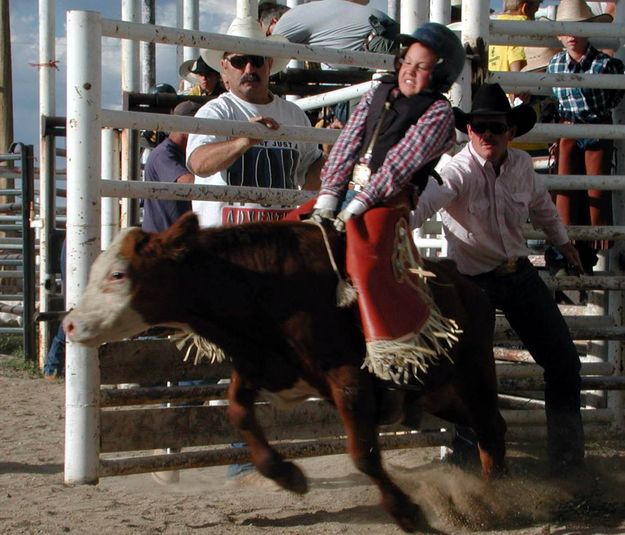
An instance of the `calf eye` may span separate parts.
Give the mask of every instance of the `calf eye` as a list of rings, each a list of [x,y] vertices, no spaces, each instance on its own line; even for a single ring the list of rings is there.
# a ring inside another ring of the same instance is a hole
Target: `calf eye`
[[[109,275],[109,279],[112,280],[123,280],[125,277],[125,273],[122,271],[112,271]]]

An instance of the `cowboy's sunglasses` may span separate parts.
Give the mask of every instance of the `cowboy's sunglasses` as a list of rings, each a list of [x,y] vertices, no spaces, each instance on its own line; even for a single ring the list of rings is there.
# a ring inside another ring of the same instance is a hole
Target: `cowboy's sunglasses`
[[[223,58],[228,61],[235,69],[243,70],[249,62],[253,67],[258,68],[263,66],[266,58],[262,56],[254,55],[236,55]]]
[[[476,122],[470,124],[473,131],[479,134],[484,134],[487,130],[496,135],[500,135],[504,133],[509,130],[510,126],[508,124],[499,122]]]

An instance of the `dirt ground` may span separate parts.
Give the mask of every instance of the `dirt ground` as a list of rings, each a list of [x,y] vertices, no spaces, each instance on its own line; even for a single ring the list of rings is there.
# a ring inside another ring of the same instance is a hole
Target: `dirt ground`
[[[186,534],[211,533],[220,534],[392,534],[401,532],[378,506],[378,491],[351,464],[346,455],[330,456],[298,461],[309,477],[310,492],[302,497],[293,496],[255,474],[238,483],[225,479],[225,466],[181,472],[179,484],[157,484],[150,474],[102,479],[97,486],[68,487],[63,484],[64,385],[5,371],[0,376],[1,407],[0,419],[0,534]],[[428,533],[460,534],[464,533],[533,535],[558,534],[625,534],[625,441],[618,444],[589,444],[588,475],[568,482],[547,479],[540,456],[511,447],[509,462],[510,477],[488,485],[475,476],[440,463],[438,448],[385,452],[385,462],[395,480],[420,504],[432,528]]]

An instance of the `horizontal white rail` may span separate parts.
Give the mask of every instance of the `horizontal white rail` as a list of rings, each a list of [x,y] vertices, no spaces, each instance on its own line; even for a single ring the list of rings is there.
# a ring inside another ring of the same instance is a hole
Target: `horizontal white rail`
[[[162,183],[110,180],[101,180],[101,196],[106,197],[120,197],[171,200],[210,200],[224,202],[254,202],[267,205],[294,206],[301,204],[312,198],[317,193],[312,191],[271,188],[262,188],[223,186],[196,184]]]
[[[560,138],[587,138],[610,139],[625,139],[625,125],[603,125],[581,124],[565,125],[567,124],[556,124],[538,123],[529,133],[514,139],[522,142],[529,141],[553,141]],[[625,77],[623,77],[624,82],[625,84]]]
[[[496,362],[496,369],[498,378],[504,378],[508,379],[513,378],[542,377],[544,373],[544,369],[537,364],[531,363],[505,362]],[[594,362],[590,363],[582,363],[580,375],[611,375],[614,371],[614,364],[605,362]]]
[[[539,36],[548,36],[567,35],[584,36],[589,38],[596,37],[612,37],[625,34],[625,25],[620,23],[597,23],[542,21],[511,21],[492,19],[490,22],[490,32],[495,33],[516,36],[528,35]]]
[[[594,73],[572,74],[559,74],[535,72],[498,72],[492,71],[488,76],[487,82],[511,86],[523,85],[528,86],[555,87],[600,87],[604,89],[623,89],[623,74],[600,74]]]
[[[625,175],[544,175],[545,182],[549,190],[584,190],[588,189],[609,190],[625,190]]]
[[[294,126],[281,126],[276,131],[257,123],[189,117],[141,112],[120,111],[103,109],[101,114],[103,127],[158,130],[163,131],[177,131],[195,133],[213,134],[228,137],[246,136],[259,139],[291,141],[296,140],[317,143],[334,143],[338,137],[339,130]]]
[[[489,44],[493,45],[516,46],[539,47],[546,47],[558,49],[562,47],[561,43],[556,37],[538,36],[532,34],[514,35],[509,35],[494,33],[489,36]],[[597,37],[592,39],[592,42],[595,47],[600,49],[604,48],[617,50],[621,46],[618,38],[612,37]]]
[[[385,54],[371,54],[370,52],[348,51],[336,49],[270,41],[264,41],[212,33],[195,31],[157,25],[148,25],[116,20],[102,19],[102,36],[150,42],[181,45],[196,48],[200,48],[233,51],[270,57],[283,57],[322,63],[337,64],[374,69],[389,70],[394,70],[394,56]]]
[[[321,94],[308,97],[303,97],[293,102],[303,110],[310,110],[319,108],[325,106],[329,106],[347,100],[360,97],[368,91],[377,82],[371,81],[331,91]]]
[[[570,225],[566,227],[570,239],[595,240],[621,240],[625,239],[625,226],[586,226]],[[546,239],[545,233],[539,230],[535,230],[531,225],[523,225],[523,236],[528,239]]]
[[[502,414],[507,424],[512,425],[537,425],[546,423],[546,417],[543,409],[531,410],[503,410]],[[582,422],[607,423],[612,423],[614,416],[614,412],[610,409],[581,409]]]
[[[613,89],[622,90],[624,83],[624,76],[620,74],[598,74],[594,73],[572,74],[538,73],[522,72],[490,72],[487,81],[491,83],[498,83],[503,86],[530,86],[553,87],[567,87],[590,88]]]

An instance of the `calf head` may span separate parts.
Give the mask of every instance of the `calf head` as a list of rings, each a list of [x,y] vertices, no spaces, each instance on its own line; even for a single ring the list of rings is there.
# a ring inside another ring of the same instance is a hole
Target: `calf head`
[[[196,242],[199,229],[197,217],[189,212],[167,231],[157,234],[146,233],[139,228],[125,229],[118,234],[107,250],[101,253],[92,266],[86,290],[78,303],[65,318],[63,326],[69,340],[91,346],[96,346],[105,342],[114,341],[138,334],[153,325],[164,325],[181,326],[172,318],[175,312],[176,282],[181,275],[176,269],[192,245]]]

